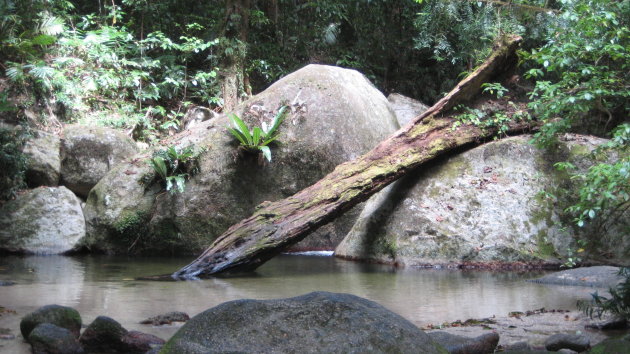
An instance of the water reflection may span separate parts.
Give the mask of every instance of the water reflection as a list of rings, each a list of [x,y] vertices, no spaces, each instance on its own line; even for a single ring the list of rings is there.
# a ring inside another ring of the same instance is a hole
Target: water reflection
[[[110,257],[4,257],[0,259],[0,280],[12,280],[19,284],[8,287],[0,287],[0,306],[19,311],[19,316],[0,316],[0,327],[18,328],[20,317],[40,306],[53,303],[75,307],[87,323],[99,315],[106,315],[116,319],[129,329],[142,330],[167,339],[178,328],[172,327],[155,328],[138,324],[142,319],[169,311],[184,311],[193,315],[223,302],[243,298],[266,299],[295,296],[317,290],[350,293],[376,301],[419,326],[461,319],[489,317],[493,315],[504,316],[511,311],[523,311],[542,307],[551,308],[574,309],[577,298],[588,298],[593,289],[541,285],[523,281],[543,274],[536,272],[527,273],[417,269],[397,270],[389,266],[370,264],[361,264],[328,257],[281,256],[265,264],[255,273],[237,277],[222,277],[199,281],[179,282],[137,281],[136,277],[169,273],[188,263],[189,259],[153,259]]]

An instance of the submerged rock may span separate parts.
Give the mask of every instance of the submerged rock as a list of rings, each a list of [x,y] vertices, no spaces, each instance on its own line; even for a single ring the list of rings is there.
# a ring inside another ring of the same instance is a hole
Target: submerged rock
[[[9,201],[0,208],[0,250],[7,252],[43,254],[58,254],[70,251],[76,247],[79,242],[85,235],[85,223],[79,199],[69,190],[64,187],[40,187],[18,196],[15,200]]]
[[[190,319],[189,315],[183,312],[174,311],[176,312],[171,312],[152,317],[149,318],[140,322],[142,324],[151,324],[155,326],[167,324],[171,324],[173,322],[185,322]]]
[[[90,246],[112,252],[127,252],[132,244],[134,252],[196,253],[201,251],[230,226],[253,213],[258,204],[287,197],[312,184],[333,170],[338,164],[355,158],[366,152],[398,128],[396,120],[383,95],[361,74],[353,70],[321,65],[309,65],[285,77],[261,93],[240,105],[234,112],[251,127],[269,123],[280,107],[286,104],[289,112],[279,129],[278,144],[272,145],[272,162],[267,164],[260,154],[245,153],[239,149],[236,139],[229,134],[230,120],[225,114],[198,124],[164,142],[164,145],[189,146],[206,149],[200,156],[198,173],[188,181],[184,192],[175,194],[162,193],[159,183],[146,183],[153,180],[154,173],[147,163],[150,154],[139,155],[109,172],[95,187],[88,198],[85,211]],[[323,227],[297,247],[303,249],[333,249],[349,230],[359,209]]]
[[[56,135],[41,131],[34,131],[31,139],[27,140],[23,151],[29,157],[28,167],[25,174],[26,182],[31,189],[39,186],[56,186],[59,184],[61,167],[60,152],[60,140]]]
[[[194,317],[181,328],[162,348],[161,353],[252,352],[280,352],[375,353],[447,353],[444,349],[414,325],[400,316],[371,301],[347,294],[339,294],[323,292],[314,292],[299,297],[273,300],[240,300],[228,302],[205,311]]]
[[[584,286],[606,288],[615,287],[620,283],[624,281],[625,277],[618,275],[619,269],[618,267],[608,266],[594,266],[590,267],[583,267],[565,270],[547,274],[539,278],[531,280],[533,282],[547,284],[551,284],[575,286]]]
[[[451,354],[479,354],[494,353],[499,341],[499,335],[496,333],[489,333],[473,338],[466,337],[439,331],[429,333],[429,336],[436,342],[442,346]]]
[[[50,323],[42,323],[33,329],[27,338],[27,341],[31,344],[33,353],[36,354],[76,354],[83,353],[85,352],[72,332],[65,328],[60,327]]]
[[[130,158],[138,152],[135,143],[127,136],[122,133],[112,129],[103,127],[92,127],[77,125],[71,125],[64,128],[61,152],[61,178],[62,184],[84,199],[95,184],[110,170],[118,163]]]
[[[78,338],[82,322],[80,314],[74,309],[69,307],[57,305],[46,305],[27,315],[20,321],[20,329],[23,337],[28,338],[33,329],[43,323],[49,323],[68,330],[72,333],[74,337]]]
[[[489,143],[449,158],[442,159],[412,173],[370,199],[356,223],[334,253],[339,257],[412,265],[469,265],[514,262],[548,262],[559,264],[557,256],[566,254],[568,248],[575,248],[573,236],[581,230],[562,229],[560,225],[561,208],[552,201],[541,196],[540,191],[555,193],[555,189],[570,182],[565,173],[552,167],[555,162],[567,159],[584,170],[594,163],[591,151],[606,140],[597,138],[571,135],[561,142],[556,154],[541,150],[528,143],[530,136],[512,137]],[[613,253],[616,259],[623,260],[630,251],[630,235],[619,233],[621,228],[597,235],[602,250]]]

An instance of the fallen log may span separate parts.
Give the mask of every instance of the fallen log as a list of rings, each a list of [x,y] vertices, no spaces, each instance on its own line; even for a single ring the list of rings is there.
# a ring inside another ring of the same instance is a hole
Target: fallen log
[[[518,35],[504,39],[483,64],[457,85],[452,91],[421,115],[370,151],[357,159],[337,166],[335,170],[313,185],[285,199],[259,205],[253,215],[232,226],[225,232],[198,258],[171,275],[176,279],[192,279],[225,272],[251,271],[272,258],[288,246],[300,241],[311,232],[368,198],[409,171],[438,156],[460,147],[481,141],[496,134],[496,129],[488,128],[482,129],[472,125],[462,125],[453,130],[454,116],[443,115],[456,105],[471,99],[479,94],[481,85],[514,63],[515,52],[522,40]],[[528,122],[513,122],[506,133],[521,133],[529,126]]]

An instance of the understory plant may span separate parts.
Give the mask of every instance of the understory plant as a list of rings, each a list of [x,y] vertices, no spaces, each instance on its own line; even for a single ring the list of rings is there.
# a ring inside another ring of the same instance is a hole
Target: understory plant
[[[263,121],[260,127],[256,126],[251,129],[242,119],[235,114],[230,114],[229,116],[235,128],[228,127],[228,131],[240,142],[240,148],[250,152],[262,152],[263,156],[271,163],[271,151],[268,145],[276,140],[278,135],[278,128],[284,119],[287,106],[282,106],[274,117],[269,125]]]
[[[605,297],[598,294],[598,292],[593,293],[591,301],[578,301],[578,308],[590,317],[596,316],[600,319],[604,313],[609,313],[619,318],[630,319],[630,267],[624,267],[620,269],[618,274],[626,278],[624,281],[620,283],[615,287],[609,289],[610,297]]]
[[[179,192],[183,193],[185,189],[185,184],[189,177],[199,171],[198,160],[199,156],[202,151],[196,152],[192,145],[182,149],[174,146],[169,147],[155,152],[149,162],[158,177],[164,184],[166,190],[172,194]]]
[[[28,161],[26,156],[23,152],[23,148],[26,138],[26,134],[20,129],[8,129],[0,128],[0,200],[7,200],[13,198],[18,190],[25,186],[24,179]]]

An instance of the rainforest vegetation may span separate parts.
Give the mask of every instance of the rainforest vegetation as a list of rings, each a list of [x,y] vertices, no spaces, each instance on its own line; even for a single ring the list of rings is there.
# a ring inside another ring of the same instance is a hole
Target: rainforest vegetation
[[[364,73],[383,93],[398,92],[432,105],[484,60],[501,38],[514,33],[523,37],[518,67],[501,81],[485,86],[487,95],[525,99],[529,109],[524,115],[540,127],[533,142],[542,148],[553,148],[555,138],[568,131],[592,134],[612,139],[594,153],[616,157],[615,162],[606,159],[586,172],[577,172],[569,162],[556,166],[578,181],[570,191],[541,191],[546,199],[566,201],[560,194],[572,196],[564,207],[572,223],[602,227],[630,209],[630,156],[628,149],[630,137],[630,0],[516,0],[512,1],[360,0],[236,0],[208,1],[160,0],[0,0],[0,114],[3,122],[55,132],[65,123],[112,126],[124,130],[135,139],[151,145],[178,128],[187,109],[196,104],[219,112],[230,113],[239,102],[307,63],[319,63],[352,68]],[[10,130],[0,129],[0,198],[11,199],[23,185],[24,158],[20,148],[30,129]],[[496,117],[486,117],[463,107],[462,123],[485,126],[505,123]]]

